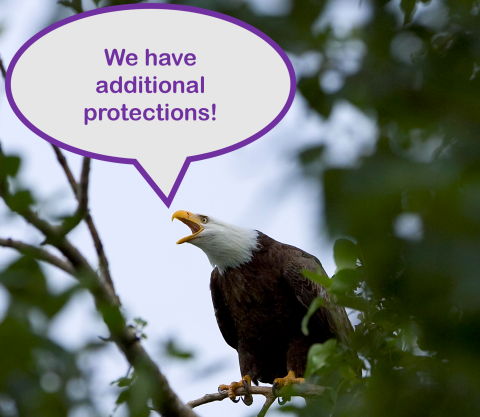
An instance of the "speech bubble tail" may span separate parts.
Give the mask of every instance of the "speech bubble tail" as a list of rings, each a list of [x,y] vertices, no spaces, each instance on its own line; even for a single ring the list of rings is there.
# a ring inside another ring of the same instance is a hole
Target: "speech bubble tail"
[[[188,165],[184,157],[178,157],[175,155],[145,155],[138,159],[136,166],[138,170],[149,184],[163,201],[167,207],[170,207],[172,201],[186,172]]]

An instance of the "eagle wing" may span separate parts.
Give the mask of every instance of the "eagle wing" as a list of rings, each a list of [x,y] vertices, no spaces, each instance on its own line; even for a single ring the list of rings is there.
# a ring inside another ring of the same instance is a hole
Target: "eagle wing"
[[[324,306],[319,308],[314,314],[310,320],[309,329],[322,335],[327,338],[336,338],[346,343],[348,335],[353,329],[347,314],[344,308],[336,305],[324,287],[307,278],[302,274],[302,270],[306,270],[327,275],[320,262],[317,258],[297,248],[287,245],[283,245],[287,255],[285,260],[284,277],[293,289],[298,300],[308,309],[313,300],[318,297],[324,298]]]
[[[220,286],[221,284],[218,269],[216,268],[212,271],[210,287],[216,320],[223,337],[226,343],[238,351],[238,344],[237,331],[234,322],[227,304],[225,303]]]

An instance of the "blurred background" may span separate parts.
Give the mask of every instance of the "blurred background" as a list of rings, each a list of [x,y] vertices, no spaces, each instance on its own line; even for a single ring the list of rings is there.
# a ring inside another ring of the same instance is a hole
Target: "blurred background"
[[[282,242],[297,246],[318,257],[330,276],[342,269],[333,251],[335,238],[348,238],[355,247],[356,282],[338,293],[339,302],[349,308],[351,322],[357,326],[351,349],[362,371],[350,374],[355,365],[342,348],[324,353],[327,365],[311,369],[311,375],[332,389],[322,405],[307,409],[299,399],[281,408],[292,415],[402,416],[407,415],[480,415],[480,279],[480,89],[477,74],[480,69],[480,1],[350,0],[199,0],[179,2],[222,12],[253,25],[276,41],[290,55],[299,85],[292,108],[279,125],[261,139],[233,153],[192,164],[169,210],[132,166],[92,160],[90,208],[105,247],[113,279],[127,319],[143,328],[145,347],[185,403],[240,377],[236,352],[225,343],[215,322],[209,288],[211,266],[202,251],[190,245],[177,246],[175,242],[189,232],[183,224],[169,221],[178,208],[210,215],[234,224],[257,229]],[[126,416],[135,414],[124,404],[116,408],[116,400],[123,388],[110,383],[128,374],[128,363],[114,345],[99,340],[109,334],[86,290],[70,293],[54,312],[47,308],[76,283],[73,278],[53,267],[20,257],[13,249],[0,248],[0,416]],[[31,206],[48,220],[57,221],[75,210],[76,202],[50,144],[35,136],[16,118],[5,97],[4,87],[0,103],[0,138],[4,154],[21,157],[20,170],[8,174],[12,190],[30,190]],[[0,0],[0,54],[6,67],[22,44],[45,26],[78,12],[130,1],[104,1]],[[0,202],[0,238],[10,237],[38,245],[44,238]],[[259,412],[264,400],[257,398],[251,408],[225,400],[198,407],[200,416],[252,416]],[[99,263],[87,229],[83,223],[68,236],[96,268]],[[24,273],[46,283],[41,293],[27,293],[18,278]],[[78,179],[83,158],[65,151],[69,163]],[[280,415],[276,405],[267,415]]]

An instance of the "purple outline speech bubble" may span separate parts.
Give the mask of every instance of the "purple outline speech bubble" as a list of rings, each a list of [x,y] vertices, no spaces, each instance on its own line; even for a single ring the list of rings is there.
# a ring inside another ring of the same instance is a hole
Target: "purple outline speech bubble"
[[[138,4],[130,5],[115,6],[88,11],[62,20],[42,30],[27,41],[16,53],[8,68],[6,79],[6,92],[9,103],[17,117],[32,131],[45,140],[68,151],[84,156],[110,162],[134,165],[147,182],[164,203],[169,208],[177,192],[191,162],[212,158],[237,150],[257,140],[276,126],[284,117],[292,104],[296,88],[296,79],[293,67],[285,52],[270,38],[259,30],[244,22],[229,16],[216,12],[191,6],[187,6],[164,4]],[[269,44],[280,56],[287,67],[290,78],[290,89],[287,101],[279,114],[265,127],[250,137],[235,144],[221,149],[206,153],[187,157],[168,196],[165,195],[142,166],[137,159],[114,157],[90,152],[66,144],[48,135],[29,122],[19,109],[13,98],[11,87],[11,80],[13,71],[18,60],[29,47],[42,37],[56,29],[72,22],[95,15],[133,9],[168,9],[205,15],[226,21],[241,27],[256,35]]]

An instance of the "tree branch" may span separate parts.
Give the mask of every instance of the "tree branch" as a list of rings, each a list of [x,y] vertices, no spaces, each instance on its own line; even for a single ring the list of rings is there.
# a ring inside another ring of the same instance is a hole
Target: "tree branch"
[[[287,388],[282,391],[283,392],[287,391],[285,395],[292,396],[297,396],[305,398],[315,398],[321,396],[324,392],[326,388],[325,387],[309,384],[301,384],[297,385],[294,385]],[[252,395],[263,395],[266,399],[264,406],[258,415],[258,417],[263,417],[274,402],[277,397],[274,395],[271,387],[259,387],[253,386],[249,388]],[[221,401],[228,397],[227,391],[223,391],[218,393],[208,394],[198,399],[188,402],[187,405],[192,409],[201,405],[216,401]],[[239,387],[235,392],[237,396],[245,396],[247,393],[243,387]]]
[[[90,163],[91,159],[87,157],[84,157],[83,162],[80,183],[76,185],[76,196],[78,203],[77,209],[74,215],[64,220],[63,224],[60,226],[59,231],[60,234],[66,235],[72,230],[78,226],[82,220],[86,219],[88,212],[88,191],[89,181]],[[64,162],[66,165],[66,160]]]
[[[72,172],[71,171],[69,167],[65,157],[61,151],[60,148],[52,144],[52,146],[54,150],[57,157],[58,161],[60,164],[65,173],[71,187],[75,195],[76,197],[77,195],[77,184]]]
[[[257,417],[264,417],[269,409],[273,404],[275,400],[275,397],[271,396],[273,397],[268,397],[265,402],[264,405],[261,410]]]
[[[124,354],[130,364],[150,381],[154,393],[152,400],[154,409],[165,417],[198,417],[190,408],[183,404],[170,387],[167,380],[158,367],[152,360],[142,346],[133,328],[128,326],[119,308],[120,303],[115,293],[113,283],[107,283],[97,274],[77,248],[71,244],[65,236],[59,233],[58,227],[52,225],[27,208],[16,212],[32,225],[44,234],[48,242],[54,246],[68,259],[74,270],[74,275],[82,285],[89,289],[94,298],[97,309],[101,313],[110,333],[110,338]],[[9,204],[10,199],[7,181],[0,181],[0,195],[11,210],[15,211]]]
[[[77,197],[78,203],[77,213],[82,214],[82,219],[88,210],[88,195],[89,179],[90,165],[91,159],[87,157],[84,157],[83,162],[80,183],[77,187]]]
[[[6,70],[2,59],[0,57],[0,71],[2,75],[4,80],[6,79]]]
[[[75,271],[72,265],[69,261],[60,259],[46,250],[20,241],[14,240],[10,238],[0,238],[0,246],[15,249],[22,254],[31,256],[38,260],[43,261],[57,267],[71,275],[75,275]]]
[[[101,271],[106,281],[111,287],[114,292],[114,287],[110,273],[108,261],[104,250],[103,245],[93,220],[93,219],[87,209],[85,216],[85,220],[93,240],[99,261]],[[58,160],[65,173],[72,190],[76,198],[79,199],[79,193],[78,188],[79,188],[66,159],[58,146],[52,145]],[[90,158],[85,158],[83,162],[82,174],[81,177],[88,176],[90,166],[90,162],[86,162],[85,160]],[[86,163],[88,166],[86,171]],[[88,184],[87,186],[87,192],[88,190]]]

